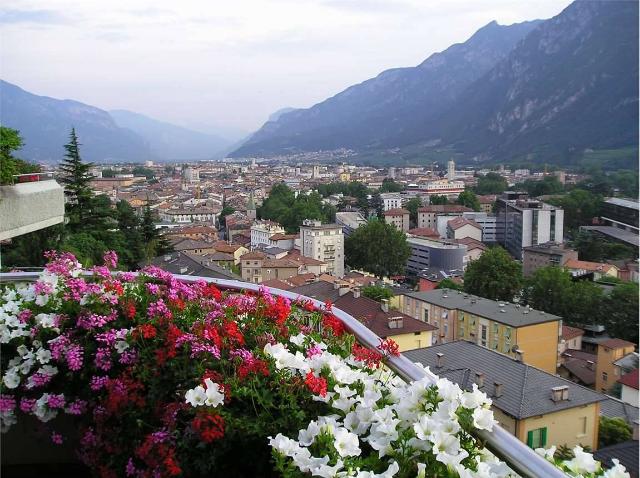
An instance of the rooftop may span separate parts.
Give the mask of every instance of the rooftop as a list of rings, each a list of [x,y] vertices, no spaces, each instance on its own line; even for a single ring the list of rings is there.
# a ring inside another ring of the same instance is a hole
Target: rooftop
[[[561,335],[562,339],[566,340],[570,340],[577,337],[584,335],[584,330],[580,329],[580,328],[563,325]]]
[[[474,221],[467,218],[461,217],[456,217],[456,218],[449,220],[447,224],[452,230],[456,230],[461,228],[467,225],[469,225],[481,230],[481,226]]]
[[[640,205],[638,201],[630,199],[622,198],[610,198],[604,201],[606,203],[633,209],[640,210]]]
[[[610,237],[617,240],[624,242],[633,246],[638,247],[639,237],[636,233],[626,230],[611,226],[581,226],[580,228],[581,230],[592,231],[597,232]]]
[[[604,400],[606,396],[562,378],[470,342],[458,341],[405,352],[403,353],[409,359],[427,366],[440,377],[445,377],[460,385],[464,390],[471,390],[477,373],[484,373],[484,385],[480,387],[493,401],[494,405],[505,413],[517,419],[522,419],[546,414],[590,404]],[[567,386],[569,392],[567,400],[556,401],[552,400],[552,387]],[[494,383],[502,384],[502,395],[496,396]],[[441,367],[436,366],[438,353],[443,354]]]
[[[562,320],[558,316],[515,304],[496,301],[461,292],[444,289],[411,293],[407,296],[449,309],[456,309],[493,320],[513,327],[522,327],[542,323]]]
[[[402,208],[393,208],[395,209],[390,209],[386,211],[384,211],[383,215],[386,216],[395,216],[408,215],[411,213],[407,210]]]
[[[630,474],[631,477],[638,478],[639,468],[639,455],[638,440],[629,440],[624,442],[604,447],[594,452],[594,458],[602,462],[604,466],[609,467],[613,466],[613,459],[616,458],[627,470]]]
[[[636,345],[631,342],[622,339],[616,338],[609,338],[599,343],[599,345],[609,348],[613,349],[633,347]]]
[[[632,371],[622,376],[618,381],[621,384],[637,390],[639,389],[639,371],[637,368]]]

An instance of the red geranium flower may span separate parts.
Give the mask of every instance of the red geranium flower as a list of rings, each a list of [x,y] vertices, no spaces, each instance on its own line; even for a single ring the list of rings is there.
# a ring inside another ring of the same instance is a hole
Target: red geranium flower
[[[325,397],[327,392],[327,382],[325,378],[321,377],[316,377],[312,372],[308,372],[305,379],[305,383],[311,392],[321,396],[321,397]]]
[[[209,443],[220,438],[224,437],[224,419],[219,415],[215,414],[199,413],[191,422],[192,427],[203,441]]]

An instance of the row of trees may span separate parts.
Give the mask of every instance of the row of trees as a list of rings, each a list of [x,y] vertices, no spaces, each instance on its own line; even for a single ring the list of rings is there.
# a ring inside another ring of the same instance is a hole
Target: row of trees
[[[288,233],[297,233],[304,219],[313,219],[320,220],[324,222],[331,222],[335,220],[335,208],[322,202],[322,196],[315,192],[308,194],[300,194],[296,196],[293,190],[283,183],[278,183],[271,190],[269,196],[257,210],[257,214],[259,218],[275,221],[281,224]]]
[[[23,147],[23,141],[17,130],[2,126],[0,126],[0,185],[9,184],[13,183],[14,175],[31,173],[41,171],[37,165],[31,164],[15,157],[13,153]]]
[[[498,246],[488,250],[477,260],[468,265],[464,278],[464,290],[470,293],[495,300],[506,301],[518,301],[533,308],[563,317],[567,324],[603,324],[611,335],[637,343],[638,339],[637,317],[638,305],[638,284],[629,282],[616,283],[608,293],[598,285],[588,281],[574,281],[570,273],[559,267],[546,267],[538,269],[531,278],[523,279],[521,265],[510,257],[506,251]]]
[[[65,208],[65,224],[55,226],[14,238],[10,246],[3,250],[3,263],[7,266],[40,266],[44,264],[43,251],[54,249],[73,252],[84,265],[90,266],[99,263],[106,250],[116,250],[124,267],[136,270],[141,262],[146,262],[151,258],[171,250],[170,246],[159,234],[154,224],[154,219],[151,209],[147,206],[140,217],[126,201],[117,202],[115,209],[107,196],[93,194],[90,183],[93,178],[91,171],[92,164],[84,162],[80,155],[80,146],[75,130],[71,130],[69,143],[64,146],[66,153],[60,167],[59,182],[64,186],[66,199]]]

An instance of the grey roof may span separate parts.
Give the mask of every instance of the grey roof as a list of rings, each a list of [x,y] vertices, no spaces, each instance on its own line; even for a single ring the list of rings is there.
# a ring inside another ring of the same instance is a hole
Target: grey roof
[[[313,282],[300,286],[294,288],[289,291],[312,298],[322,301],[329,301],[333,303],[340,297],[339,290],[334,289],[334,284],[326,281],[316,281],[318,282]]]
[[[594,452],[594,458],[602,463],[607,468],[613,467],[613,463],[612,459],[615,458],[626,468],[629,473],[631,478],[638,478],[639,468],[639,449],[637,440],[629,440],[624,442],[602,448]]]
[[[640,206],[637,200],[633,200],[629,199],[612,197],[604,201],[607,203],[632,209],[639,210]]]
[[[151,260],[151,264],[173,274],[182,275],[199,276],[209,278],[241,280],[243,279],[232,272],[213,263],[206,265],[201,264],[198,260],[207,260],[203,257],[182,252],[175,252],[162,256],[155,257]]]
[[[449,309],[457,309],[514,327],[520,327],[553,321],[562,320],[558,316],[510,303],[496,301],[456,291],[440,289],[431,291],[408,293],[407,296]]]
[[[627,369],[631,370],[638,367],[639,358],[639,354],[636,352],[632,352],[613,362],[615,366],[619,366],[626,370]]]
[[[467,341],[457,341],[414,350],[402,353],[409,359],[430,367],[433,372],[442,377],[448,378],[467,390],[471,390],[477,373],[484,373],[484,386],[480,388],[492,399],[495,407],[514,418],[519,419],[546,414],[594,403],[606,399],[606,396],[572,382],[516,360]],[[566,385],[570,391],[568,400],[554,402],[551,398],[551,388]],[[503,394],[499,397],[495,396],[494,382],[503,383]],[[443,367],[436,367],[437,353],[443,353]]]
[[[600,415],[610,418],[615,418],[617,417],[625,419],[626,422],[630,424],[639,419],[639,408],[631,405],[611,396],[607,396],[605,400],[600,403]]]
[[[639,235],[633,232],[623,229],[611,226],[581,226],[579,230],[593,231],[598,232],[602,234],[613,238],[614,239],[627,243],[633,246],[637,247],[639,243]]]

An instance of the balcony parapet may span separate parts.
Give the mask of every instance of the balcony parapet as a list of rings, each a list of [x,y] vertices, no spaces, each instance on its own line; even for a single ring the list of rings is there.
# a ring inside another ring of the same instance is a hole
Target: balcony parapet
[[[64,222],[64,190],[53,178],[43,173],[33,173],[15,177],[16,184],[0,186],[0,240],[5,240]]]
[[[512,469],[523,477],[532,478],[568,478],[568,476],[500,426],[494,426],[491,432],[484,430],[477,430],[476,434],[496,456],[507,463]],[[420,380],[426,377],[430,383],[436,384],[438,376],[419,367],[401,354],[399,357],[391,356],[386,359],[387,366],[403,379],[408,382]],[[380,337],[369,329],[354,317],[333,306],[331,313],[342,322],[363,346],[375,350],[381,341]],[[224,290],[247,291],[257,292],[264,286],[236,280],[216,279],[185,275],[174,275],[175,278],[186,283],[191,283],[202,281],[215,284],[219,288]],[[37,280],[40,272],[11,272],[9,273],[0,273],[0,283],[13,282],[31,282]],[[291,292],[273,288],[268,288],[271,295],[280,296],[293,300],[302,300],[312,303],[317,309],[323,309],[326,305],[321,301]],[[84,275],[90,276],[91,272]]]

